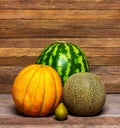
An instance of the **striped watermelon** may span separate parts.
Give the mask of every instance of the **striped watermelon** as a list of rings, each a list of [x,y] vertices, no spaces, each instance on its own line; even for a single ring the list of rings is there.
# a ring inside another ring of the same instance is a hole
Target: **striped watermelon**
[[[58,41],[56,42],[52,44],[51,44],[42,51],[40,55],[37,59],[36,63],[39,64],[49,65],[50,66],[57,70],[57,71],[60,76],[62,80],[63,85],[64,84],[68,77],[75,73],[82,72],[87,72],[89,71],[89,67],[88,62],[86,56],[82,50],[77,46],[75,44],[63,42],[64,41]]]

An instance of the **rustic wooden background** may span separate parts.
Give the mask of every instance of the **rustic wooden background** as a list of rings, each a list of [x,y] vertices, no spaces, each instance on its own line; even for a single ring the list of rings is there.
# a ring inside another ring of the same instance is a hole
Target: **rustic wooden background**
[[[89,63],[91,71],[97,74],[102,79],[105,84],[108,93],[120,93],[120,0],[0,0],[0,93],[11,93],[11,87],[14,79],[18,72],[24,67],[32,63],[35,63],[37,57],[43,48],[56,40],[64,40],[68,42],[72,42],[80,46],[85,52],[88,58]]]

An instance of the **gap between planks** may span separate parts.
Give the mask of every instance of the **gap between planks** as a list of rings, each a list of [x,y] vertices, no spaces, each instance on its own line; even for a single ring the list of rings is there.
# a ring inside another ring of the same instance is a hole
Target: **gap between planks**
[[[85,9],[90,10],[90,9],[92,10],[96,9],[103,10],[101,9],[109,10],[113,10],[113,9],[115,10],[120,9],[120,1],[118,0],[114,1],[116,0],[110,0],[112,1],[106,0],[75,0],[77,1],[71,0],[72,1],[68,0],[60,0],[62,1],[57,0],[47,1],[47,2],[43,0],[26,1],[12,0],[11,1],[7,0],[1,0],[0,3],[0,9],[13,9],[15,10],[22,9],[24,10],[29,9],[33,10],[38,9],[43,9],[45,10],[50,9],[48,10],[55,9],[61,9],[59,10],[66,9],[76,9],[87,10]],[[27,7],[26,5],[27,3]]]

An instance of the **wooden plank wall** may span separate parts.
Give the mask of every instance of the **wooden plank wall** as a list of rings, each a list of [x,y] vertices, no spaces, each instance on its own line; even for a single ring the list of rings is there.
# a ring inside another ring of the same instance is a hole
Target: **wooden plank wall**
[[[80,46],[85,52],[88,58],[89,63],[91,71],[97,74],[102,79],[105,84],[108,93],[120,93],[120,0],[0,0],[0,93],[11,93],[11,86],[15,77],[20,70],[24,67],[32,63],[35,63],[36,58],[44,47],[56,40],[64,40],[68,42],[72,42]]]

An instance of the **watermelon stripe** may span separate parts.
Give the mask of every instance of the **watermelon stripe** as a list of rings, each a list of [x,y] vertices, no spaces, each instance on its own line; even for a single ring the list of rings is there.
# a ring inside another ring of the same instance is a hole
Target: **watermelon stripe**
[[[51,55],[48,61],[49,65],[52,65],[53,61],[53,57]]]
[[[53,65],[56,70],[58,71],[60,76],[62,77],[64,74],[63,68],[64,69],[66,68],[62,66],[65,60],[64,55],[65,57],[65,53],[66,53],[64,49],[65,49],[64,44],[63,43],[59,43],[61,44],[59,45],[57,53],[58,53],[55,58],[58,58],[54,60],[57,60],[54,62],[58,65]],[[65,66],[65,65],[64,64],[64,66]]]
[[[81,48],[75,45],[74,45],[78,50],[79,48],[79,55],[81,56],[82,54],[81,66],[82,64],[82,71],[84,71],[84,72],[89,70],[87,59],[86,55],[84,53]]]
[[[73,47],[76,52],[77,57],[75,58],[79,58],[75,61],[78,61],[76,62],[80,64],[80,68],[81,70],[79,71],[85,71],[84,68],[83,57],[81,51],[82,50],[77,49],[79,48],[74,45]]]
[[[59,57],[59,61],[60,61],[58,65],[60,66],[56,68],[59,70],[58,71],[60,70],[60,75],[64,80],[65,75],[65,71],[67,67],[66,68],[67,57],[66,59],[66,54],[67,50],[66,52],[64,43],[62,43],[60,48]],[[64,62],[64,67],[62,66],[63,64]]]
[[[46,64],[46,61],[48,64],[49,58],[48,60],[48,55],[52,52],[50,51],[54,51],[54,49],[55,43],[54,45],[50,45],[46,50],[45,52],[44,50],[43,63],[44,64]]]
[[[65,81],[68,77],[70,74],[71,67],[71,63],[69,63],[66,65],[66,69],[64,74],[65,74],[63,77],[63,81]],[[71,56],[69,44],[64,44],[65,46],[66,54],[67,58],[67,62],[66,63],[70,61],[71,60]]]
[[[53,57],[55,57],[59,48],[59,45],[61,44],[57,44],[57,46],[56,44],[53,50],[52,49],[53,52],[52,53]]]
[[[76,49],[71,43],[70,46],[71,52],[70,50],[71,54],[71,59],[72,57],[71,64],[71,69],[73,70],[70,71],[70,75],[74,74],[72,73],[80,72],[81,70],[81,65],[82,64],[78,63],[78,59],[79,55],[78,56],[79,51],[77,50]],[[74,65],[75,65],[75,66],[74,67]]]

